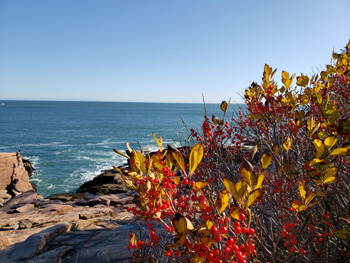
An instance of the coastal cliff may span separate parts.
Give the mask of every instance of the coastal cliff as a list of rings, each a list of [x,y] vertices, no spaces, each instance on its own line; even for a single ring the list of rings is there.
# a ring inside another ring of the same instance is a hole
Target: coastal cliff
[[[22,157],[21,160],[21,166],[18,166],[18,162],[17,160],[16,153],[0,153],[0,199],[2,199],[4,194],[7,194],[5,189],[7,185],[12,181],[10,180],[18,179],[18,183],[17,183],[16,187],[19,191],[23,192],[34,189],[29,181],[30,176],[27,170],[32,171],[31,165],[27,161],[25,166]]]
[[[140,222],[135,222],[133,214],[127,211],[128,207],[134,206],[132,197],[128,195],[123,187],[120,176],[114,171],[106,171],[91,182],[87,182],[81,189],[79,193],[54,195],[51,199],[38,195],[33,189],[29,181],[29,175],[23,163],[18,167],[16,153],[0,153],[0,262],[14,263],[21,262],[39,263],[58,262],[129,262],[133,256],[126,248],[129,241],[127,228],[134,231],[138,230]],[[15,178],[19,179],[17,187],[22,193],[11,199],[4,188]],[[29,171],[33,170],[29,162],[25,165]]]

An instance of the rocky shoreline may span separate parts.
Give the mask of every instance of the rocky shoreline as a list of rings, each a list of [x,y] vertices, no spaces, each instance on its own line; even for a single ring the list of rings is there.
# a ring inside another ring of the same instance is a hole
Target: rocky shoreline
[[[37,194],[29,182],[29,172],[33,171],[28,164],[17,168],[15,174],[11,169],[17,162],[14,153],[0,153],[0,172],[2,185],[0,185],[0,203],[4,203],[0,210],[0,262],[14,263],[19,262],[44,263],[61,262],[128,262],[132,257],[131,253],[126,249],[129,241],[128,234],[133,228],[138,229],[140,222],[134,222],[134,215],[126,210],[129,206],[133,206],[132,199],[125,188],[120,174],[113,170],[106,171],[92,180],[83,184],[76,193],[55,194],[45,198]],[[23,182],[17,186],[22,193],[10,200],[4,186],[8,183],[13,174]]]

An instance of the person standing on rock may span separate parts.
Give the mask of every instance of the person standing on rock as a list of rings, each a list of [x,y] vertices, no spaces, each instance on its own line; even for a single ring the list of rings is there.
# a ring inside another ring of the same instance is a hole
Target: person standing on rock
[[[13,180],[10,184],[6,186],[7,193],[10,195],[11,195],[11,199],[15,197],[17,195],[13,192],[16,191],[19,193],[20,193],[20,191],[16,189],[16,185],[18,181],[17,177],[16,179]]]
[[[20,149],[16,154],[18,163],[18,167],[21,167],[22,160],[20,152],[22,151]]]

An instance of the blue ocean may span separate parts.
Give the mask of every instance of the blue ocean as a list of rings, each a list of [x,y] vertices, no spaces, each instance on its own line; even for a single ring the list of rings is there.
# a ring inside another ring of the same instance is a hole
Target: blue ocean
[[[0,101],[0,152],[15,152],[21,149],[23,157],[29,159],[36,170],[31,179],[37,186],[38,194],[46,196],[54,193],[75,192],[81,184],[99,175],[102,171],[125,163],[125,159],[114,152],[113,148],[123,151],[127,148],[125,143],[130,141],[130,146],[134,149],[140,149],[140,145],[151,151],[156,150],[157,146],[152,134],[153,131],[157,137],[163,136],[164,145],[182,146],[189,136],[185,124],[191,128],[198,129],[203,122],[204,104],[158,103],[91,102],[24,101]],[[210,116],[215,113],[221,116],[220,105],[206,104],[207,115]],[[231,105],[227,116],[232,117],[235,108],[243,105]]]

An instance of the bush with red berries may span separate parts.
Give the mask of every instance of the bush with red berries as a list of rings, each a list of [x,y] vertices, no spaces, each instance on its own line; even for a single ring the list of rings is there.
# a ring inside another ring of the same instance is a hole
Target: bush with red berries
[[[135,262],[234,262],[238,263],[253,262],[349,262],[350,258],[350,94],[350,42],[341,53],[333,53],[333,62],[318,74],[311,77],[302,74],[297,77],[294,87],[295,76],[283,71],[280,87],[274,80],[275,70],[265,65],[261,84],[253,83],[244,92],[246,108],[241,109],[233,118],[226,120],[230,102],[221,102],[222,116],[204,117],[201,131],[189,130],[193,145],[176,150],[169,145],[164,150],[162,140],[154,135],[159,148],[156,155],[129,149],[126,154],[116,151],[130,160],[130,170],[120,170],[126,186],[136,192],[134,199],[135,206],[129,209],[143,225],[141,233],[130,233],[129,249],[134,251]]]

